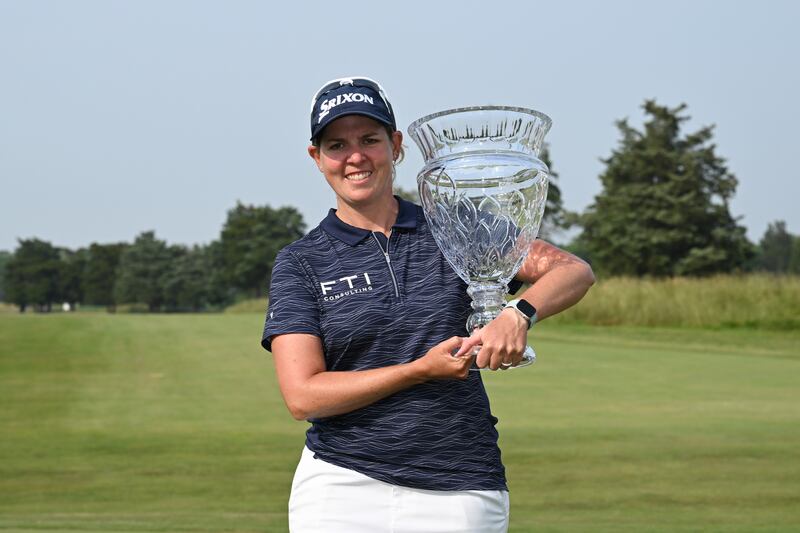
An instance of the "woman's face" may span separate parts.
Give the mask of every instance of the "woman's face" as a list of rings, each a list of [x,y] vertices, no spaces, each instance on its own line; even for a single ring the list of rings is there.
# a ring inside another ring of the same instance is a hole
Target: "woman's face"
[[[368,117],[360,115],[347,115],[332,122],[323,130],[318,147],[312,145],[307,149],[339,199],[354,207],[363,206],[392,197],[392,164],[401,147],[402,137],[401,132],[393,132],[391,136],[382,124]]]

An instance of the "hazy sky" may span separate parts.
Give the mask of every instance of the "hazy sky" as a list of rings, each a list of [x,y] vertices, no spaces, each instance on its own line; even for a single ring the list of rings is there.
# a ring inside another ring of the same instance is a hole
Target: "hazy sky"
[[[385,85],[402,129],[424,114],[466,105],[495,104],[531,107],[549,114],[555,124],[547,137],[567,208],[582,209],[597,195],[602,162],[619,141],[615,120],[626,117],[638,128],[642,122],[641,104],[647,97],[672,107],[685,101],[692,117],[687,130],[714,123],[716,147],[740,182],[732,208],[756,241],[771,221],[784,219],[793,233],[800,233],[800,177],[794,166],[800,119],[799,3],[697,1],[405,2],[97,1],[0,0],[0,249],[15,249],[17,238],[36,237],[73,248],[96,242],[132,241],[139,232],[151,229],[171,243],[202,243],[217,238],[227,211],[239,200],[247,204],[296,205],[313,228],[335,200],[307,154],[310,96],[325,80],[346,75],[369,75]],[[423,160],[408,137],[407,159],[398,169],[399,185],[411,189]]]

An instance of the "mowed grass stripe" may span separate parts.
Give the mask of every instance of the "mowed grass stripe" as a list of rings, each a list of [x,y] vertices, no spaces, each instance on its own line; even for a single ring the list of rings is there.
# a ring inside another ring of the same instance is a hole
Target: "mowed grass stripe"
[[[3,364],[2,389],[10,394],[9,402],[3,401],[2,421],[10,411],[18,429],[28,410],[41,413],[39,406],[59,405],[57,410],[0,445],[3,455],[0,473],[0,528],[10,510],[25,523],[67,528],[79,527],[94,530],[218,531],[231,526],[253,530],[285,528],[285,497],[302,440],[303,425],[288,418],[276,387],[269,356],[258,347],[259,321],[255,316],[230,319],[220,315],[112,316],[102,314],[42,317],[13,317],[12,323],[1,322],[6,337],[13,328],[18,343],[4,343],[3,361],[24,360],[28,349],[37,358],[53,360],[54,371],[42,366],[35,393],[16,377],[17,387],[5,388],[6,378],[14,379],[13,364]],[[65,338],[59,345],[30,341],[43,336]],[[225,517],[233,514],[249,517],[228,522]]]
[[[0,529],[8,531],[285,531],[288,490],[306,426],[291,419],[280,397],[269,355],[257,346],[263,318],[260,314],[194,315],[78,315],[0,316]],[[797,333],[587,327],[542,323],[530,337],[541,359],[533,368],[485,375],[499,429],[512,495],[512,531],[793,531],[800,525],[800,411],[798,337]]]
[[[761,335],[762,348],[775,357],[765,357],[724,338],[744,332],[698,332],[698,337],[719,341],[710,345],[685,347],[682,338],[693,336],[691,331],[659,331],[545,327],[533,340],[540,357],[533,384],[521,372],[487,376],[499,427],[515,510],[530,503],[512,519],[514,531],[569,530],[617,531],[627,526],[636,531],[716,530],[720,531],[791,530],[798,526],[800,495],[800,396],[797,385],[800,362],[790,335]],[[653,333],[650,339],[637,338],[644,333]],[[674,342],[663,343],[664,335]]]

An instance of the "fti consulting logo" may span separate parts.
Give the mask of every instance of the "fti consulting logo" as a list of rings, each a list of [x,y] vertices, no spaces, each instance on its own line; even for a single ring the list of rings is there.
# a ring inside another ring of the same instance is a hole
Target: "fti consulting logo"
[[[350,295],[371,291],[373,290],[372,284],[369,275],[365,273],[346,276],[333,281],[325,281],[320,283],[324,301],[334,301]]]

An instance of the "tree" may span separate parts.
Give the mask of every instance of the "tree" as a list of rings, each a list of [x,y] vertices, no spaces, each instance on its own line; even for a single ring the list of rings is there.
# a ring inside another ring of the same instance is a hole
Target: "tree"
[[[58,249],[60,261],[60,270],[58,278],[58,301],[70,303],[70,308],[74,310],[79,302],[83,302],[84,294],[83,281],[85,268],[87,261],[88,252],[84,247],[74,252],[64,248]]]
[[[6,265],[5,280],[6,298],[11,302],[19,306],[20,312],[25,312],[27,306],[33,304],[38,311],[50,311],[52,307],[52,302],[57,301],[59,294],[59,276],[61,268],[59,255],[59,251],[48,242],[35,239],[19,240],[19,245],[13,256]]]
[[[212,281],[213,269],[211,255],[207,247],[196,246],[190,249],[181,247],[172,250],[175,258],[163,279],[164,301],[167,310],[200,311],[212,303],[214,286]]]
[[[5,272],[6,266],[13,256],[14,255],[10,252],[2,250],[0,253],[0,302],[6,301],[5,290]]]
[[[768,225],[768,227],[759,243],[758,256],[758,264],[759,268],[770,272],[779,273],[785,273],[789,271],[790,264],[792,257],[794,242],[796,238],[787,231],[785,221],[780,220]]]
[[[225,265],[222,245],[220,241],[216,240],[208,244],[204,249],[205,259],[207,262],[210,273],[208,283],[208,303],[213,307],[222,308],[234,302],[237,293],[236,289],[227,282],[225,274]]]
[[[134,242],[121,253],[114,290],[114,298],[117,303],[146,303],[151,312],[159,311],[164,303],[163,279],[170,269],[173,260],[176,254],[176,250],[167,246],[166,242],[156,238],[152,230],[139,235]]]
[[[305,224],[300,213],[294,207],[283,207],[276,209],[266,206],[261,207],[237,203],[236,207],[228,211],[227,219],[222,229],[220,239],[224,276],[230,285],[247,293],[254,297],[259,297],[265,294],[276,256],[279,250],[288,244],[300,238],[305,232]]]
[[[793,274],[800,274],[800,236],[795,236],[793,239],[792,251],[789,264],[789,272]]]
[[[110,311],[115,310],[114,286],[116,279],[116,272],[121,256],[127,245],[126,243],[104,244],[92,243],[88,250],[86,267],[84,273],[84,303],[91,305],[103,305]]]
[[[753,254],[753,247],[746,238],[745,231],[730,214],[728,203],[736,191],[737,179],[727,170],[724,160],[715,154],[715,146],[711,143],[713,127],[704,127],[691,134],[681,135],[681,124],[690,118],[683,114],[686,104],[671,109],[647,100],[643,106],[647,116],[643,131],[636,130],[624,120],[616,122],[621,134],[619,146],[605,162],[606,168],[601,176],[602,190],[593,203],[581,217],[581,244],[588,252],[596,270],[613,274],[642,276],[702,275],[740,270]]]
[[[550,155],[549,145],[545,143],[540,154],[540,158],[548,167],[550,171],[546,205],[544,214],[539,234],[540,238],[548,240],[555,238],[556,235],[570,227],[575,216],[563,207],[562,193],[558,184],[558,173],[553,170],[553,166]]]

